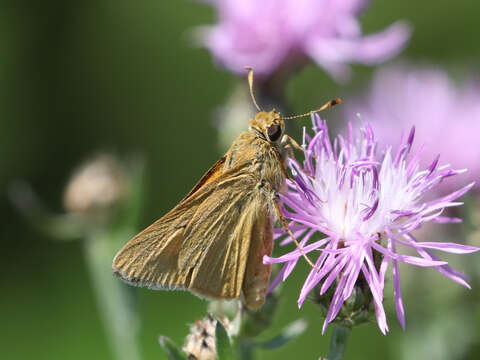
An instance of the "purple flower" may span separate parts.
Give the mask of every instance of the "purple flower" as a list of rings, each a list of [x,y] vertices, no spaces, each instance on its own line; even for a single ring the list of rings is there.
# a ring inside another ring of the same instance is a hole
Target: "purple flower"
[[[399,53],[407,42],[410,33],[409,28],[405,23],[397,22],[381,32],[364,37],[358,20],[359,12],[368,5],[369,0],[339,0],[331,1],[309,0],[264,0],[260,1],[248,0],[209,0],[211,4],[217,8],[219,20],[217,25],[203,27],[202,42],[220,63],[233,72],[243,74],[245,65],[253,67],[260,76],[268,76],[284,65],[291,65],[309,58],[321,66],[338,81],[346,80],[349,75],[348,63],[375,64],[383,62]]]
[[[446,165],[440,165],[437,156],[426,169],[419,169],[419,152],[410,154],[414,136],[414,127],[396,152],[388,147],[380,158],[376,154],[377,146],[371,126],[367,124],[361,129],[359,137],[355,135],[350,127],[346,138],[339,136],[332,144],[329,139],[327,125],[315,114],[313,139],[304,134],[305,161],[302,168],[294,159],[290,160],[290,165],[295,181],[288,181],[288,191],[280,198],[289,209],[282,209],[289,220],[292,231],[299,240],[304,252],[311,256],[318,253],[315,263],[316,269],[311,270],[300,293],[297,305],[302,306],[308,293],[317,285],[322,296],[330,287],[336,286],[324,324],[323,331],[335,319],[343,304],[350,296],[358,279],[363,279],[367,283],[373,298],[379,329],[385,334],[388,329],[383,303],[383,293],[386,273],[390,265],[392,270],[395,303],[399,322],[405,327],[398,263],[402,262],[423,267],[433,267],[443,275],[469,288],[466,276],[453,269],[434,255],[431,250],[460,254],[473,252],[480,249],[454,243],[430,242],[419,242],[411,232],[426,222],[451,223],[460,220],[442,216],[443,209],[463,204],[455,201],[472,187],[473,183],[449,194],[432,200],[425,200],[425,195],[443,180],[460,173]],[[301,256],[300,250],[296,249],[278,258],[264,257],[264,264],[283,263],[283,267],[271,285],[271,289],[289,276]],[[324,234],[325,238],[312,242],[312,235],[317,232]],[[400,248],[409,248],[416,252],[415,256],[403,254]],[[277,229],[277,238],[284,234],[283,229]],[[291,242],[290,237],[286,237],[280,245]]]
[[[353,101],[345,109],[349,115],[356,113],[374,126],[381,143],[395,145],[399,143],[399,133],[415,124],[417,134],[425,141],[419,147],[424,147],[422,159],[431,159],[441,152],[443,161],[453,164],[459,168],[468,169],[467,181],[472,181],[480,177],[480,149],[477,138],[480,131],[480,84],[467,84],[460,86],[455,85],[443,70],[432,68],[414,68],[399,65],[383,68],[376,73],[370,90],[364,98]],[[457,181],[449,181],[439,189],[451,190],[459,186]],[[477,183],[474,190],[480,190]]]

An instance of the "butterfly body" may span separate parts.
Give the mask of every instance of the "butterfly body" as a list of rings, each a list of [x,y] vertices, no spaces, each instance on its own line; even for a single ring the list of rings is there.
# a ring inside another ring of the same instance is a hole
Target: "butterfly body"
[[[249,124],[249,129],[238,136],[228,151],[202,178],[184,199],[168,213],[137,235],[120,250],[113,262],[113,271],[118,277],[132,285],[144,286],[154,289],[184,289],[202,297],[221,299],[242,298],[243,303],[249,308],[256,309],[264,303],[270,276],[270,265],[263,265],[263,255],[271,255],[273,244],[273,234],[272,223],[279,194],[285,185],[286,173],[284,164],[290,147],[282,136],[285,128],[280,113],[259,111]]]

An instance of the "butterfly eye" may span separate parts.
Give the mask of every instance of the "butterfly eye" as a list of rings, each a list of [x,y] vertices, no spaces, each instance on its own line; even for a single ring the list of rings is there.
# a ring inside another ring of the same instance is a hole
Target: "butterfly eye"
[[[282,133],[282,129],[281,128],[278,124],[276,124],[269,126],[267,129],[267,134],[270,141],[277,141],[280,137]]]

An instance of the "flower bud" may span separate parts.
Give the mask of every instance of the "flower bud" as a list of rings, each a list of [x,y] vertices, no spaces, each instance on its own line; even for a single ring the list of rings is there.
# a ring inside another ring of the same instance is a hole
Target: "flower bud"
[[[215,333],[217,322],[218,320],[209,315],[201,320],[197,320],[190,328],[190,334],[186,336],[185,344],[182,348],[190,360],[216,360],[217,356],[215,338]],[[228,332],[230,325],[227,318],[222,318],[221,322]]]
[[[364,279],[359,279],[355,285],[351,295],[344,303],[335,319],[331,322],[350,328],[374,319],[375,311],[372,301],[372,296],[368,286]],[[330,288],[325,294],[320,295],[320,287],[318,284],[314,291],[314,302],[318,304],[322,311],[322,315],[326,317],[331,304],[332,299],[334,295],[334,288]]]
[[[125,196],[127,181],[125,171],[116,158],[110,155],[103,154],[95,157],[84,164],[74,172],[67,186],[64,196],[64,206],[69,212],[85,214],[105,210],[115,204]]]

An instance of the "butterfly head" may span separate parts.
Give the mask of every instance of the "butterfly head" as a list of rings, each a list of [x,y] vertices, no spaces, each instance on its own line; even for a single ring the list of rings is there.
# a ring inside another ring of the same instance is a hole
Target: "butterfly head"
[[[304,114],[285,117],[281,117],[277,111],[273,110],[269,112],[263,111],[257,103],[253,91],[253,69],[250,67],[245,67],[248,72],[248,83],[251,97],[254,105],[258,111],[254,119],[250,120],[249,130],[255,133],[259,137],[272,143],[276,143],[280,141],[285,130],[285,125],[283,121],[312,115],[313,114],[327,109],[342,102],[342,100],[338,98],[332,100],[323,105],[319,108]]]
[[[285,126],[284,122],[279,113],[274,110],[268,112],[264,111],[260,111],[256,114],[255,118],[250,120],[249,127],[250,131],[254,132],[258,136],[270,142],[274,142],[275,143],[280,141],[285,130]]]

